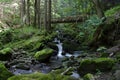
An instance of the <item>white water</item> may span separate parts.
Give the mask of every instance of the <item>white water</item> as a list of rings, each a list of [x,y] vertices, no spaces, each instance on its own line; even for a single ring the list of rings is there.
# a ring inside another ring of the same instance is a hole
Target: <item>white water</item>
[[[70,76],[77,78],[80,78],[80,76],[77,72],[72,72],[74,73]]]
[[[60,58],[67,57],[71,57],[72,55],[68,53],[67,53],[64,55],[62,55],[63,51],[63,47],[62,44],[64,44],[60,42],[60,39],[59,41],[56,37],[54,40],[54,42],[58,43],[56,44],[58,48],[58,52],[57,57]]]
[[[56,44],[58,48],[58,52],[57,57],[59,58],[63,58],[64,56],[62,54],[63,50],[62,43],[60,41],[60,39],[59,41],[56,37],[54,40],[54,42],[58,43]]]

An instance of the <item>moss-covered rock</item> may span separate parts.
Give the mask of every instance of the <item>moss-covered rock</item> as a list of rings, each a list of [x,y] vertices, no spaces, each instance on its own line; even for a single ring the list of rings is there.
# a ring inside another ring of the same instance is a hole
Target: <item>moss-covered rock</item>
[[[100,57],[109,57],[110,54],[108,53],[102,52],[104,53],[100,53]]]
[[[0,62],[0,80],[6,80],[10,77],[14,75],[13,74],[7,70],[3,63]]]
[[[79,46],[79,44],[73,41],[68,40],[64,40],[63,42],[64,44],[63,43],[63,48],[65,51],[66,52],[70,52],[70,53],[74,51],[76,51],[80,49]],[[73,46],[74,46],[74,47],[73,48]]]
[[[35,51],[40,50],[44,47],[44,43],[42,41],[43,39],[42,38],[44,37],[40,36],[35,36],[31,38],[26,40],[17,41],[13,43],[12,42],[8,44],[7,44],[3,47],[9,47],[15,49],[23,49],[29,51]]]
[[[48,60],[53,53],[53,49],[47,48],[45,49],[44,49],[40,51],[36,52],[34,56],[37,60],[42,61]]]
[[[39,49],[44,47],[44,44],[42,42],[43,39],[42,38],[44,37],[40,36],[37,36],[33,37],[29,39],[24,41],[24,42],[20,47],[26,50],[32,51],[35,50],[39,50]]]
[[[80,75],[84,75],[88,73],[93,73],[97,71],[97,70],[104,71],[102,72],[111,70],[115,62],[113,59],[109,58],[97,58],[95,59],[85,59],[80,62],[80,67],[79,65],[78,71]]]
[[[120,52],[117,52],[115,55],[115,57],[118,63],[119,61],[120,63]]]
[[[13,50],[10,48],[5,48],[1,50],[0,51],[0,60],[9,60],[11,57]]]
[[[120,80],[120,70],[116,70],[114,74],[114,78],[116,79],[113,80]]]
[[[20,75],[14,76],[8,79],[9,80],[76,80],[73,78],[68,76],[64,76],[59,74],[44,74],[36,72],[36,73],[24,75]]]
[[[94,76],[91,74],[90,73],[86,74],[83,78],[85,80],[95,80]]]

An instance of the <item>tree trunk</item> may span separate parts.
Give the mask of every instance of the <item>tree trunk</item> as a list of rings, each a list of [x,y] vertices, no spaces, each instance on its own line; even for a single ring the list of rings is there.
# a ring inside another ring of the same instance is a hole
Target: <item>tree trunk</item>
[[[37,22],[37,0],[35,0],[34,5],[34,25],[36,28]]]
[[[37,4],[39,5],[37,5],[38,9],[37,7],[38,11],[37,9],[38,15],[38,28],[40,28],[41,22],[40,20],[41,18],[40,14],[41,16],[40,11],[40,4],[41,0],[38,0]]]
[[[51,0],[48,0],[48,30],[52,29],[51,28]]]
[[[27,0],[27,24],[30,25],[30,0]]]
[[[48,28],[47,23],[47,0],[45,0],[44,8],[45,8],[44,14],[45,14],[44,22],[44,26],[46,30],[48,29],[47,26]]]
[[[100,18],[104,17],[104,13],[102,9],[102,3],[101,5],[100,0],[92,0],[95,6],[97,13],[97,14],[99,17]]]
[[[20,6],[21,10],[21,25],[24,25],[26,22],[26,4],[25,0],[21,0],[21,8]]]

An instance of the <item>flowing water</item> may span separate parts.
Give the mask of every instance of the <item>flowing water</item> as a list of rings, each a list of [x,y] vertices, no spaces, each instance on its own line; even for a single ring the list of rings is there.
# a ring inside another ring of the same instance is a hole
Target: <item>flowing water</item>
[[[72,57],[70,56],[78,57],[81,52],[82,51],[75,51],[74,54],[65,53],[64,55],[62,54],[64,50],[63,49],[63,43],[57,38],[55,38],[53,42],[56,43],[57,48],[58,46],[58,51],[57,56],[56,54],[57,60],[56,58],[54,59],[50,59],[50,62],[48,63],[40,63],[32,64],[31,62],[30,69],[28,70],[18,69],[17,70],[16,65],[13,65],[10,69],[10,71],[14,73],[15,75],[24,74],[28,74],[32,73],[36,71],[39,71],[43,73],[48,73],[52,70],[54,69],[53,66],[56,67],[54,66],[58,67],[62,65],[62,64],[61,60],[66,57]],[[78,73],[76,72],[72,72],[74,73],[70,76],[76,77],[74,78],[79,78],[80,77]],[[60,37],[60,34],[57,36]]]

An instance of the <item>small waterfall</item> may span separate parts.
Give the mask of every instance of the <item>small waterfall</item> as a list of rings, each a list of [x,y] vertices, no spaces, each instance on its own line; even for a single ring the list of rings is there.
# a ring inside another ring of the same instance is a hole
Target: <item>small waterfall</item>
[[[58,52],[57,57],[59,58],[63,58],[64,56],[62,54],[63,50],[62,43],[60,41],[60,39],[59,41],[56,37],[54,40],[54,42],[58,43],[56,44],[58,48]]]
[[[63,51],[63,45],[62,47],[63,42],[62,44],[61,41],[56,38],[55,37],[54,42],[55,42],[57,47],[58,47],[58,52],[57,56],[58,58],[69,57],[74,56],[72,55],[68,53],[67,53],[64,55],[62,55]]]

